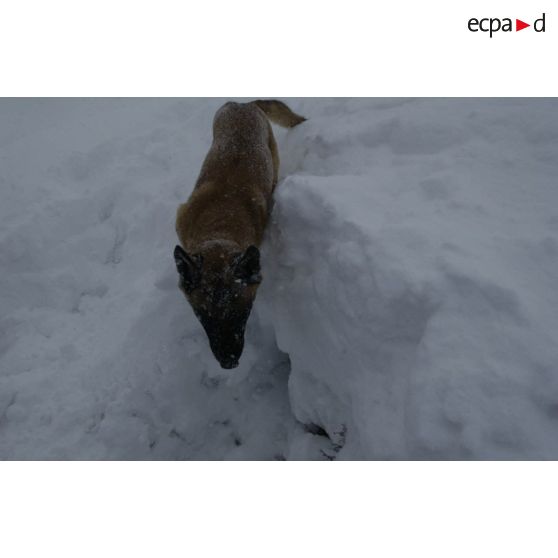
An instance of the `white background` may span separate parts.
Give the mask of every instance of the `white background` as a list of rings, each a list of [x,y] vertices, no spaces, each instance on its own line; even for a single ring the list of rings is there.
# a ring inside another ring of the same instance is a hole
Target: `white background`
[[[112,2],[38,1],[21,0],[0,7],[0,94],[7,96],[556,96],[555,58],[558,47],[551,2],[444,2],[300,1],[209,1],[192,3],[165,0]],[[135,463],[3,463],[0,467],[0,549],[3,556],[272,556],[543,556],[552,554],[556,500],[556,463]],[[485,34],[468,32],[467,22],[470,17],[516,17],[530,23],[545,11],[547,32],[500,33],[491,39]]]
[[[188,2],[177,0],[98,1],[94,2],[19,0],[0,7],[0,51],[2,55],[2,86],[4,95],[153,96],[257,96],[536,96],[557,94],[554,58],[558,45],[550,2],[504,1],[447,2],[443,0],[382,2],[356,0],[286,1],[274,3],[252,0]],[[519,18],[531,24],[544,11],[547,15],[547,32],[535,33],[532,28],[517,32],[490,34],[468,32],[467,21],[473,17]]]

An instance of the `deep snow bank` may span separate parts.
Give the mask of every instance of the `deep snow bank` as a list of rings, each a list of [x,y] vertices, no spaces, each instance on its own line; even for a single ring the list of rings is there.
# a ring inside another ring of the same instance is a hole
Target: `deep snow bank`
[[[558,124],[556,103],[525,101],[433,101],[416,101],[414,107],[377,107],[372,113],[336,114],[289,137],[284,151],[303,154],[279,189],[265,260],[268,265],[261,301],[263,311],[274,325],[279,347],[291,356],[289,388],[292,410],[299,421],[323,426],[337,446],[344,445],[337,455],[341,458],[558,458],[558,313],[558,191],[556,187]],[[308,456],[304,447],[290,457]]]

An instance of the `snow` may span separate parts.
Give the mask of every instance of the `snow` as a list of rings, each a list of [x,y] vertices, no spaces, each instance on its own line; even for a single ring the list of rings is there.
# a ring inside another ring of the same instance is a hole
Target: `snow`
[[[558,459],[558,188],[558,101],[539,99],[286,99],[292,109],[310,119],[291,131],[276,129],[282,164],[272,220],[262,250],[263,279],[249,323],[240,368],[222,371],[212,356],[202,329],[178,289],[173,259],[175,208],[188,197],[210,142],[212,117],[223,99],[1,99],[0,108],[0,446],[1,459]]]

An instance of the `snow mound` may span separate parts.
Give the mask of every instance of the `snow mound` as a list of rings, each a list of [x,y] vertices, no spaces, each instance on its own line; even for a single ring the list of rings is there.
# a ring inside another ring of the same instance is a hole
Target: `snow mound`
[[[548,145],[557,146],[558,114],[542,101],[420,101],[413,113],[374,124],[369,119],[314,129],[290,138],[286,151],[309,152],[279,188],[265,261],[268,265],[262,300],[267,318],[274,324],[279,349],[289,354],[291,365],[289,388],[292,409],[297,420],[322,426],[337,447],[337,457],[351,459],[392,458],[558,458],[558,392],[558,265],[556,153],[550,159]],[[324,176],[324,166],[347,174]],[[368,156],[358,159],[355,141]],[[451,116],[442,109],[452,107]]]

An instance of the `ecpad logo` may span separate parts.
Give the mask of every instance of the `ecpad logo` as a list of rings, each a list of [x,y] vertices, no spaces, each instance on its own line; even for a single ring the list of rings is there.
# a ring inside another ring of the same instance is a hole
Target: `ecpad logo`
[[[493,34],[499,31],[506,32],[512,32],[512,18],[505,18],[501,19],[497,18],[484,18],[480,19],[472,18],[468,22],[468,29],[472,32],[489,32],[489,36],[491,39]],[[533,28],[535,32],[545,32],[545,14],[544,12],[540,18],[535,20],[533,24]],[[520,31],[528,27],[532,25],[519,19],[515,19],[515,31]]]

